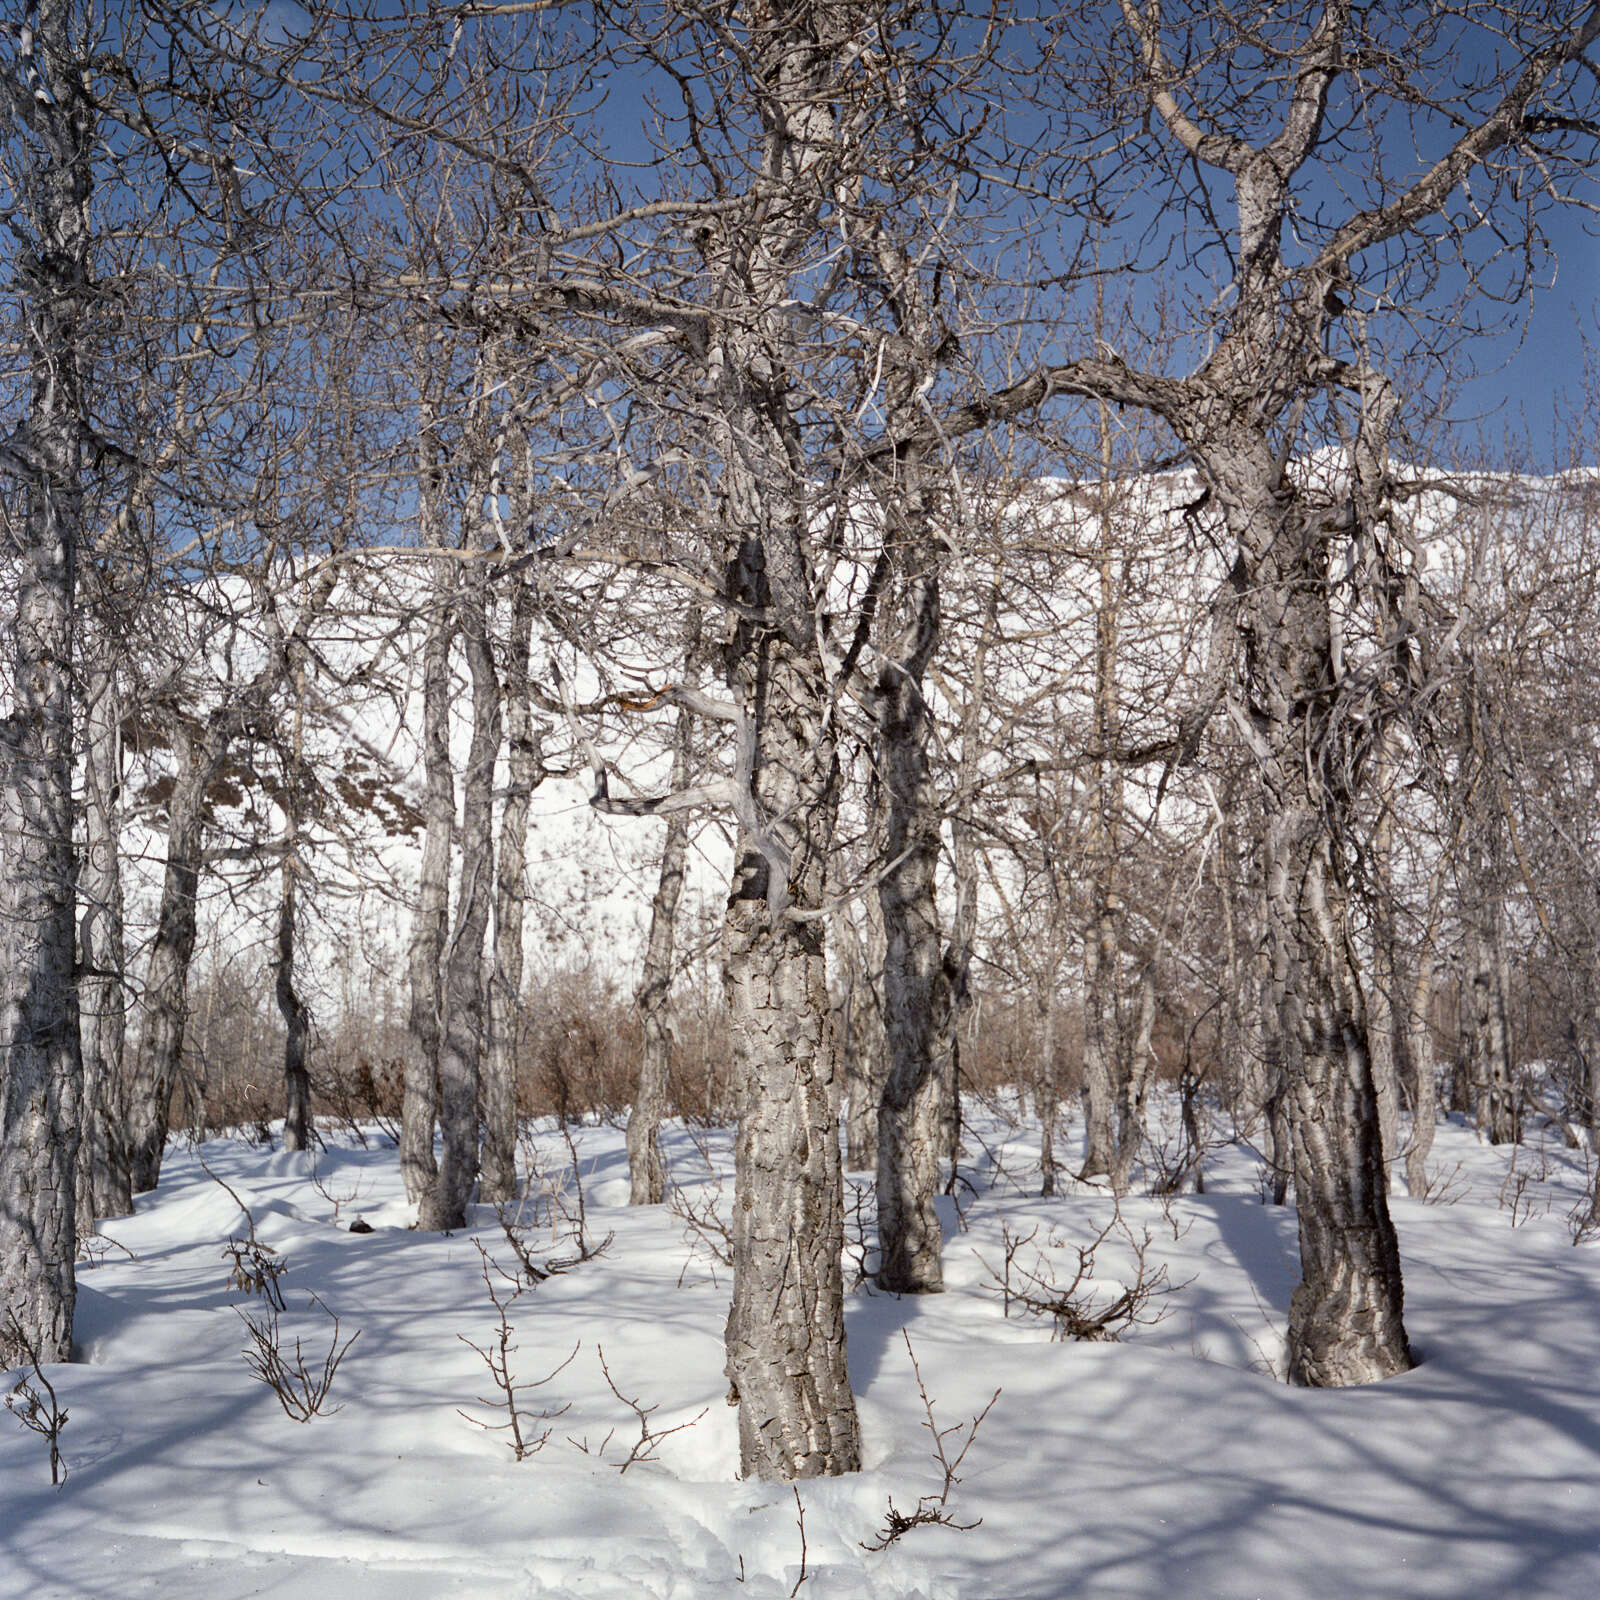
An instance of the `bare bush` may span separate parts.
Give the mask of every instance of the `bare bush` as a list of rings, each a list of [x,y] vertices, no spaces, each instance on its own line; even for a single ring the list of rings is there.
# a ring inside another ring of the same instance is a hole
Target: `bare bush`
[[[631,1410],[638,1425],[639,1433],[625,1457],[608,1463],[617,1467],[619,1474],[625,1474],[632,1466],[657,1460],[656,1450],[664,1440],[697,1424],[707,1413],[710,1407],[704,1408],[693,1418],[668,1428],[652,1428],[650,1419],[659,1408],[659,1402],[646,1407],[638,1398],[625,1395],[616,1384],[605,1359],[603,1347],[597,1347],[600,1366],[607,1385],[614,1397]],[[586,1436],[582,1440],[569,1437],[568,1442],[583,1453],[603,1460],[617,1431],[613,1427],[596,1446],[591,1447]]]
[[[66,1480],[68,1472],[60,1447],[60,1436],[69,1419],[69,1413],[60,1401],[38,1358],[38,1349],[13,1313],[8,1313],[3,1340],[4,1347],[22,1354],[31,1373],[24,1373],[5,1396],[4,1405],[22,1426],[44,1438],[48,1446],[52,1486],[60,1487]]]
[[[732,1268],[732,1240],[730,1230],[722,1215],[723,1182],[703,1134],[692,1128],[686,1128],[708,1176],[698,1199],[674,1177],[668,1184],[666,1199],[669,1211],[684,1224],[684,1236],[691,1249],[684,1268],[685,1274],[691,1262],[703,1252],[709,1258],[711,1281],[716,1286],[716,1267]]]
[[[918,1526],[941,1526],[960,1531],[970,1531],[982,1523],[981,1517],[969,1523],[958,1522],[949,1509],[950,1496],[961,1480],[957,1473],[981,1426],[1003,1392],[998,1387],[985,1406],[965,1426],[965,1435],[952,1457],[946,1441],[963,1433],[963,1424],[940,1428],[908,1333],[901,1331],[910,1358],[924,1412],[923,1424],[932,1439],[934,1457],[943,1477],[939,1491],[920,1497],[916,1508],[908,1513],[900,1511],[889,1497],[884,1524],[871,1542],[862,1541],[861,1548],[873,1553],[887,1548]]]
[[[1170,1284],[1166,1266],[1151,1269],[1146,1261],[1151,1238],[1148,1228],[1136,1236],[1115,1209],[1111,1218],[1087,1244],[1074,1246],[1050,1234],[1043,1249],[1037,1244],[1038,1226],[1025,1235],[1013,1234],[1008,1224],[1002,1223],[1003,1259],[998,1270],[980,1254],[979,1259],[1002,1298],[1004,1315],[1009,1318],[1014,1307],[1033,1315],[1050,1317],[1054,1339],[1093,1342],[1116,1342],[1130,1328],[1157,1324],[1168,1312],[1162,1301],[1180,1286]],[[1115,1293],[1098,1299],[1089,1288],[1095,1274],[1097,1250],[1116,1233],[1134,1253],[1134,1276]],[[1045,1250],[1062,1251],[1072,1259],[1071,1278],[1058,1281]],[[1025,1262],[1024,1253],[1031,1253],[1032,1263]]]
[[[570,1408],[566,1404],[554,1410],[532,1411],[523,1408],[518,1392],[541,1387],[562,1371],[577,1356],[579,1345],[544,1377],[521,1384],[515,1379],[510,1360],[519,1348],[512,1340],[515,1330],[509,1314],[517,1301],[532,1286],[550,1276],[546,1272],[530,1278],[528,1258],[519,1251],[524,1273],[519,1277],[505,1271],[476,1239],[486,1291],[498,1317],[493,1341],[484,1347],[461,1335],[457,1337],[485,1363],[497,1392],[493,1397],[475,1396],[477,1405],[505,1413],[505,1421],[487,1422],[458,1409],[458,1414],[478,1428],[509,1433],[507,1444],[519,1463],[543,1447],[553,1430],[539,1425],[555,1421]]]
[[[226,1281],[228,1287],[265,1300],[275,1313],[286,1308],[278,1280],[287,1272],[288,1262],[276,1249],[258,1238],[252,1213],[238,1193],[209,1167],[202,1157],[198,1162],[206,1175],[229,1195],[245,1219],[247,1230],[246,1237],[232,1236],[222,1249],[223,1259],[231,1264]]]
[[[295,1337],[292,1357],[282,1349],[278,1308],[270,1307],[263,1313],[238,1313],[250,1337],[250,1346],[242,1353],[250,1373],[273,1390],[288,1417],[305,1424],[317,1415],[332,1415],[343,1407],[327,1403],[337,1370],[360,1334],[359,1329],[340,1345],[340,1318],[313,1293],[308,1296],[308,1306],[321,1310],[332,1322],[330,1344],[319,1365],[308,1365],[301,1338]]]

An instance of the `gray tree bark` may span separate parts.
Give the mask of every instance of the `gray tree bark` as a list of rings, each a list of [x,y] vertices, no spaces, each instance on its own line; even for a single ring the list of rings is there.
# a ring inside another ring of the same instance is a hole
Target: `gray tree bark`
[[[516,1198],[517,1091],[517,1031],[524,966],[524,929],[527,836],[532,797],[543,776],[541,731],[532,714],[529,657],[536,600],[531,585],[519,578],[513,595],[511,628],[503,687],[508,752],[506,793],[502,811],[496,870],[493,961],[488,992],[489,1030],[481,1097],[483,1124],[481,1192],[486,1203],[504,1203]]]
[[[274,995],[285,1029],[283,1061],[285,1098],[284,1149],[293,1153],[307,1150],[311,1134],[311,1085],[306,1061],[311,1019],[296,984],[297,908],[300,862],[300,791],[303,780],[303,685],[298,685],[284,797],[284,827],[274,973]]]
[[[1420,1198],[1428,1193],[1427,1163],[1434,1142],[1439,1100],[1435,1046],[1431,1019],[1436,955],[1431,930],[1417,952],[1413,983],[1409,986],[1406,1022],[1411,1076],[1413,1124],[1411,1140],[1406,1151],[1406,1170],[1409,1193]]]
[[[197,906],[208,798],[236,739],[252,725],[277,675],[271,667],[236,698],[230,699],[198,724],[179,713],[168,720],[178,765],[168,802],[167,856],[155,934],[146,971],[144,998],[145,1016],[140,1049],[130,1080],[129,1144],[134,1193],[148,1192],[158,1185],[169,1125],[171,1099],[177,1082],[188,1014],[187,983],[197,938]]]
[[[631,1205],[658,1205],[665,1199],[667,1172],[657,1135],[666,1109],[671,1042],[670,1004],[677,916],[687,861],[688,827],[683,812],[668,816],[643,965],[635,999],[641,1026],[642,1044],[636,1093],[626,1129]],[[679,709],[669,787],[676,793],[686,788],[691,774],[693,718],[688,708]]]
[[[880,1287],[895,1293],[942,1292],[942,1234],[933,1203],[938,1187],[947,1067],[953,1043],[954,1003],[941,942],[935,880],[942,831],[927,753],[930,714],[923,692],[923,675],[937,645],[939,626],[938,574],[931,549],[920,540],[903,553],[902,627],[885,656],[876,687],[879,778],[886,801],[885,854],[888,864],[878,890],[886,938],[883,985],[888,1063],[878,1117],[877,1188]],[[910,519],[920,526],[926,513],[917,506]],[[901,532],[891,516],[889,537]]]
[[[421,1198],[418,1226],[431,1232],[463,1228],[479,1169],[479,1082],[486,1023],[485,941],[495,888],[492,818],[494,773],[502,735],[500,686],[489,640],[484,582],[475,578],[460,590],[456,611],[472,684],[473,729],[463,792],[456,919],[445,960],[439,1058],[439,1114],[441,1154],[437,1176]]]
[[[21,46],[38,88],[13,69],[3,92],[18,130],[21,160],[35,162],[22,203],[10,215],[30,393],[28,416],[7,454],[27,462],[15,547],[16,586],[7,609],[9,713],[0,722],[0,1366],[17,1364],[27,1352],[49,1362],[69,1359],[75,1298],[75,1182],[81,1077],[74,970],[73,717],[74,574],[83,528],[83,421],[82,322],[89,308],[93,119],[75,58],[76,20],[68,0],[40,0]]]
[[[740,609],[726,655],[730,688],[741,719],[735,872],[724,924],[724,964],[739,1107],[732,1228],[733,1294],[726,1329],[726,1370],[738,1403],[742,1472],[747,1476],[784,1480],[852,1472],[860,1467],[859,1425],[849,1382],[843,1312],[843,1212],[837,1060],[830,1028],[822,922],[838,803],[836,728],[821,647],[807,457],[795,387],[800,375],[793,321],[784,308],[794,255],[818,227],[818,169],[834,147],[835,14],[822,5],[776,10],[762,2],[741,13],[752,91],[762,107],[761,197],[731,255],[725,286],[732,315],[716,327],[703,364],[712,381],[728,540],[727,597]]]
[[[124,1057],[126,1014],[124,920],[120,841],[121,810],[122,702],[115,666],[102,665],[91,677],[84,696],[84,848],[78,876],[80,981],[79,986],[80,1038],[84,1080],[82,1141],[78,1166],[78,1227],[80,1234],[92,1231],[98,1219],[128,1215],[133,1210],[131,1173],[126,1132],[128,1112]]]
[[[865,931],[858,930],[847,907],[840,906],[831,922],[831,944],[838,988],[832,1008],[834,1033],[841,1059],[846,1101],[845,1127],[846,1165],[850,1171],[877,1171],[878,1116],[885,1071],[886,1040],[881,994],[885,941],[881,906],[875,894],[860,899]]]
[[[408,955],[410,998],[408,1024],[412,1046],[406,1061],[403,1088],[400,1164],[407,1198],[420,1205],[438,1175],[434,1149],[442,1011],[442,960],[449,924],[449,877],[455,825],[455,789],[449,742],[450,652],[455,630],[453,574],[444,562],[436,564],[436,584],[423,652],[423,714],[422,743],[425,777],[425,830],[417,902]]]
[[[1112,442],[1106,406],[1100,406],[1103,479],[1100,505],[1093,723],[1085,849],[1091,876],[1091,917],[1084,934],[1083,1054],[1086,1146],[1080,1181],[1113,1176],[1119,1165],[1118,1105],[1129,1106],[1124,1070],[1132,1066],[1122,1028],[1119,978],[1121,961],[1119,915],[1122,905],[1117,879],[1123,799],[1122,768],[1113,753],[1120,736],[1117,685],[1121,587],[1116,578],[1111,497]]]

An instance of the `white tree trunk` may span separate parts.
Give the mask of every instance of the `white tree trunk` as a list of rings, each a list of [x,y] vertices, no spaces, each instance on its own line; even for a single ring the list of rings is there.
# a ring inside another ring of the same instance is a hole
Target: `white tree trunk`
[[[93,122],[74,57],[76,19],[68,0],[40,0],[33,17],[31,69],[37,74],[37,93],[18,80],[9,87],[21,159],[37,161],[26,199],[9,217],[31,398],[22,438],[10,451],[27,459],[16,573],[6,619],[10,712],[0,723],[0,1366],[14,1365],[29,1351],[42,1362],[70,1357],[75,1294],[75,1168],[79,1135],[80,1063],[74,970],[73,725],[74,574],[83,527],[81,320],[88,306]]]

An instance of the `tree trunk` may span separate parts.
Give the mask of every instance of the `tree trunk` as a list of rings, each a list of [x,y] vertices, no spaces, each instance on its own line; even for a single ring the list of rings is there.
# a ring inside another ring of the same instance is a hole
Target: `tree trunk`
[[[1118,903],[1115,893],[1104,880],[1105,867],[1098,863],[1094,914],[1084,937],[1083,1056],[1084,1079],[1085,1155],[1078,1177],[1081,1182],[1110,1176],[1115,1161],[1117,1088],[1114,1069],[1118,1048],[1119,1021],[1116,991],[1116,971],[1120,956],[1116,922]]]
[[[29,412],[10,457],[28,462],[7,625],[11,711],[0,723],[0,1366],[16,1365],[26,1352],[49,1363],[69,1359],[75,1298],[75,1182],[81,1078],[74,971],[73,718],[74,575],[83,522],[81,321],[89,300],[92,118],[74,59],[74,18],[67,0],[40,0],[18,47],[39,86],[31,96],[19,82],[10,90],[24,157],[37,163],[22,204],[11,195],[12,262],[23,307],[21,323],[30,383]]]
[[[283,1142],[285,1151],[300,1152],[307,1149],[311,1133],[311,1087],[306,1061],[310,1018],[295,983],[298,878],[300,870],[299,795],[302,781],[303,711],[302,697],[297,694],[292,743],[286,785],[283,855],[276,943],[275,998],[285,1027],[284,1060],[285,1114]]]
[[[1301,1282],[1292,1296],[1288,1333],[1289,1376],[1293,1382],[1320,1387],[1368,1383],[1410,1369],[1398,1248],[1388,1209],[1364,997],[1353,961],[1340,853],[1354,826],[1342,721],[1335,715],[1340,675],[1333,648],[1325,536],[1274,467],[1267,441],[1251,437],[1233,461],[1218,460],[1212,440],[1202,447],[1235,524],[1249,575],[1242,603],[1254,746],[1263,781],[1267,819],[1267,914],[1284,1052],[1301,1254]]]
[[[400,1164],[407,1198],[419,1205],[435,1182],[434,1130],[437,1106],[442,1003],[442,960],[449,924],[449,878],[455,823],[455,793],[449,741],[450,649],[456,626],[450,569],[442,562],[437,565],[434,606],[423,648],[423,718],[422,741],[425,778],[425,832],[417,901],[408,956],[410,999],[408,1023],[412,1047],[406,1059],[403,1088]]]
[[[671,1037],[670,1003],[677,915],[687,859],[688,827],[682,811],[668,816],[642,971],[635,998],[641,1025],[642,1045],[637,1088],[626,1131],[631,1205],[656,1205],[664,1201],[667,1175],[657,1133],[666,1107]],[[687,787],[691,771],[693,718],[688,708],[681,708],[677,723],[669,789],[676,793]]]
[[[510,1201],[516,1197],[517,1089],[517,1031],[524,966],[524,929],[527,832],[532,796],[543,776],[541,730],[532,716],[528,662],[536,601],[532,586],[519,578],[513,598],[511,635],[503,686],[508,738],[507,790],[502,813],[496,873],[493,965],[489,982],[489,1034],[482,1094],[483,1133],[481,1193],[485,1201],[497,1204]]]
[[[738,19],[749,45],[744,67],[761,102],[760,187],[745,222],[730,221],[725,250],[710,236],[722,309],[703,350],[703,390],[719,471],[715,496],[725,531],[725,595],[738,610],[724,656],[739,731],[733,794],[739,820],[735,873],[725,920],[723,961],[739,1110],[732,1228],[733,1294],[726,1330],[726,1370],[738,1401],[742,1471],[763,1478],[789,1479],[858,1471],[861,1442],[846,1360],[842,1278],[843,1212],[836,1057],[830,1031],[823,934],[828,860],[833,851],[838,802],[837,731],[817,605],[827,582],[817,553],[804,369],[796,345],[792,273],[817,231],[827,184],[818,168],[836,148],[834,19],[819,8],[756,8]]]
[[[978,852],[974,830],[960,809],[950,823],[955,901],[950,942],[944,956],[953,1009],[945,1109],[946,1120],[947,1194],[955,1190],[961,1153],[961,1021],[970,1004],[970,972],[977,938],[979,882]],[[982,630],[970,665],[966,699],[962,708],[960,756],[956,773],[957,791],[969,805],[977,796],[982,748],[982,715],[987,686],[987,669],[990,650],[998,637],[999,582],[990,583]]]
[[[1498,895],[1485,888],[1477,922],[1470,934],[1464,1010],[1467,1024],[1465,1046],[1473,1114],[1481,1134],[1493,1144],[1515,1141],[1517,1131],[1510,1055],[1509,982],[1504,946],[1503,913]],[[1488,868],[1479,883],[1486,884]]]
[[[492,825],[493,779],[501,742],[500,686],[487,633],[487,609],[481,580],[464,587],[456,608],[472,684],[473,727],[468,768],[464,781],[456,921],[445,961],[439,1059],[439,1116],[442,1150],[437,1176],[422,1198],[418,1226],[430,1232],[462,1229],[478,1174],[479,1111],[478,1096],[486,1017],[484,960],[486,932],[495,889]]]
[[[1402,1041],[1401,958],[1395,926],[1392,860],[1393,831],[1391,735],[1385,734],[1372,780],[1381,812],[1372,834],[1368,875],[1372,890],[1373,979],[1368,995],[1370,1051],[1386,1185],[1390,1183],[1390,1172],[1400,1155],[1399,1114],[1399,1062],[1404,1049]]]
[[[197,938],[197,904],[208,793],[226,758],[241,718],[237,706],[218,711],[200,728],[176,719],[172,724],[179,768],[169,797],[167,857],[155,936],[146,973],[142,1043],[130,1087],[130,1146],[133,1189],[138,1194],[157,1187],[169,1127],[170,1107],[180,1065],[187,1015],[187,983]]]
[[[735,1285],[726,1330],[727,1373],[738,1401],[742,1473],[782,1481],[859,1470],[859,1431],[846,1358],[842,1267],[843,1213],[835,1054],[830,1034],[822,921],[786,916],[791,896],[797,909],[812,913],[825,900],[825,863],[833,844],[837,776],[826,685],[819,669],[808,670],[785,641],[769,635],[736,657],[739,679],[752,672],[762,681],[744,684],[749,716],[761,706],[758,759],[751,762],[759,832],[742,825],[724,931],[724,980],[729,1009],[739,1109],[731,1238]]]
[[[1056,1007],[1053,993],[1046,990],[1035,997],[1039,1020],[1039,1053],[1035,1093],[1036,1109],[1041,1125],[1040,1142],[1041,1197],[1055,1196],[1058,1165],[1055,1152],[1056,1123],[1058,1111],[1058,1073],[1056,1055]]]
[[[1157,996],[1154,953],[1140,976],[1137,1021],[1120,1074],[1117,1145],[1111,1175],[1113,1192],[1120,1197],[1128,1193],[1134,1166],[1144,1139],[1146,1094],[1153,1060],[1152,1041]]]
[[[885,941],[881,905],[876,895],[867,895],[859,902],[866,925],[864,938],[844,906],[837,911],[832,922],[832,947],[841,991],[833,1008],[834,1034],[842,1061],[847,1106],[845,1132],[847,1169],[877,1172],[878,1118],[885,1074],[886,1038],[881,996]]]
[[[85,695],[84,810],[85,845],[79,873],[80,1038],[83,1063],[83,1126],[78,1168],[78,1226],[80,1234],[92,1231],[98,1219],[129,1215],[133,1208],[127,1132],[128,1111],[124,1056],[126,1016],[123,894],[120,866],[122,704],[115,669],[104,665],[93,674]]]
[[[878,1117],[877,1208],[881,1288],[898,1293],[942,1293],[942,1234],[933,1201],[938,1189],[945,1069],[951,1050],[954,1007],[941,944],[935,883],[941,830],[927,754],[929,713],[921,681],[937,643],[939,626],[938,578],[926,545],[913,555],[905,583],[903,627],[885,655],[877,686],[878,770],[886,800],[885,856],[888,864],[878,888],[886,938],[883,997],[888,1063]]]
[[[1113,520],[1111,516],[1113,441],[1107,407],[1099,408],[1103,479],[1100,491],[1093,734],[1094,757],[1090,772],[1085,851],[1092,876],[1092,915],[1084,936],[1083,1052],[1086,1146],[1080,1181],[1113,1176],[1119,1166],[1118,1106],[1129,1104],[1122,1069],[1132,1065],[1121,1025],[1119,990],[1121,900],[1117,883],[1123,798],[1122,770],[1113,753],[1121,735],[1116,679],[1119,644],[1121,589],[1115,573]]]
[[[1417,954],[1414,980],[1409,990],[1407,1014],[1408,1053],[1412,1070],[1413,1130],[1406,1156],[1407,1183],[1410,1194],[1421,1199],[1428,1193],[1427,1161],[1434,1142],[1438,1105],[1438,1085],[1431,1015],[1433,1002],[1435,953],[1431,931]]]

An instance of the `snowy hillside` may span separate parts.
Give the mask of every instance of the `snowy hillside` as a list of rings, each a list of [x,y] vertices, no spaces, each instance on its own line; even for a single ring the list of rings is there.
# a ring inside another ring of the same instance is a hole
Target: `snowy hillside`
[[[512,1371],[525,1412],[550,1414],[544,1447],[519,1464],[497,1431],[489,1372],[464,1339],[491,1349],[497,1324],[475,1241],[510,1272],[517,1264],[493,1216],[481,1208],[473,1237],[410,1234],[392,1148],[331,1148],[316,1163],[232,1142],[172,1152],[166,1177],[82,1274],[77,1328],[85,1364],[46,1369],[70,1418],[61,1435],[68,1480],[52,1490],[44,1441],[10,1423],[0,1427],[0,1595],[9,1600],[136,1596],[361,1600],[559,1596],[579,1600],[934,1600],[1424,1597],[1452,1600],[1592,1600],[1600,1586],[1600,1246],[1573,1247],[1563,1219],[1583,1185],[1582,1160],[1550,1130],[1517,1152],[1481,1146],[1459,1123],[1441,1128],[1436,1155],[1445,1204],[1395,1199],[1418,1370],[1372,1389],[1292,1390],[1271,1377],[1295,1272],[1295,1216],[1260,1204],[1255,1167],[1234,1147],[1214,1152],[1205,1195],[1127,1201],[1086,1288],[1103,1302],[1125,1285],[1147,1229],[1146,1273],[1168,1273],[1163,1319],[1114,1343],[1053,1343],[1038,1319],[1003,1312],[989,1269],[1003,1273],[1006,1242],[1039,1230],[1014,1260],[1060,1276],[1110,1215],[1110,1201],[1089,1191],[1037,1200],[1036,1129],[978,1111],[968,1146],[977,1193],[947,1212],[946,1295],[901,1300],[859,1287],[849,1301],[849,1354],[868,1458],[859,1476],[806,1483],[791,1489],[735,1479],[737,1444],[721,1366],[728,1277],[707,1246],[666,1208],[628,1210],[621,1132],[592,1126],[577,1131],[591,1240],[615,1234],[605,1253],[527,1290],[514,1305]],[[223,1244],[247,1231],[238,1206],[201,1161],[251,1209],[257,1237],[285,1259],[282,1342],[320,1370],[330,1323],[307,1299],[314,1292],[358,1337],[333,1379],[330,1414],[297,1425],[245,1367],[243,1312],[260,1317],[263,1303],[226,1286]],[[950,1456],[998,1387],[944,1509],[969,1532],[922,1525],[873,1554],[890,1498],[903,1514],[942,1486],[904,1336],[909,1337]],[[572,1253],[549,1199],[569,1157],[547,1123],[536,1134],[538,1166],[551,1182],[523,1211],[535,1259]],[[669,1136],[677,1176],[698,1204],[717,1194],[693,1142],[680,1127]],[[622,1472],[641,1426],[607,1381],[644,1408],[660,1449]],[[706,1146],[727,1203],[730,1140],[717,1132]]]

